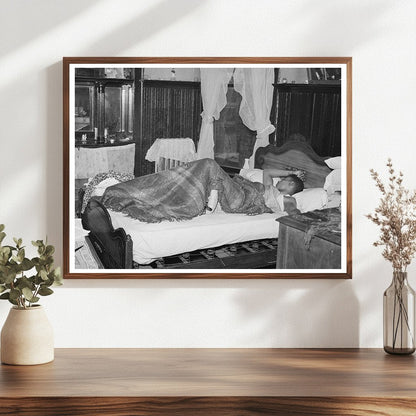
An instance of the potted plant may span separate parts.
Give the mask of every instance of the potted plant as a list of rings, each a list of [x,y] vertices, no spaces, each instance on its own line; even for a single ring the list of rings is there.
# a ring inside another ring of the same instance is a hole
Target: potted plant
[[[53,293],[51,286],[62,284],[60,268],[54,268],[54,247],[46,243],[42,240],[32,241],[33,245],[37,247],[38,256],[30,259],[26,257],[25,248],[20,238],[14,238],[14,245],[2,245],[5,238],[4,225],[0,223],[0,299],[8,300],[13,306],[10,311],[1,332],[1,361],[6,364],[25,365],[41,364],[52,361],[54,357],[53,331],[42,306],[37,304],[41,296],[47,296]]]
[[[383,331],[384,351],[393,354],[412,354],[415,350],[415,292],[410,286],[407,279],[407,269],[416,253],[416,191],[411,191],[403,186],[403,173],[394,171],[391,159],[388,159],[387,166],[389,174],[388,184],[384,184],[375,170],[370,170],[373,179],[382,196],[379,204],[374,213],[366,216],[373,222],[380,227],[380,235],[374,246],[384,246],[382,254],[385,259],[391,263],[393,270],[393,276],[391,284],[383,294]]]

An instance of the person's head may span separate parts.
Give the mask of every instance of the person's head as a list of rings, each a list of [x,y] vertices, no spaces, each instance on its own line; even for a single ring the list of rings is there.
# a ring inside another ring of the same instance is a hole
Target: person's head
[[[293,174],[292,174],[285,177],[277,183],[276,188],[282,193],[290,195],[300,192],[304,189],[304,184],[302,180],[297,176]]]

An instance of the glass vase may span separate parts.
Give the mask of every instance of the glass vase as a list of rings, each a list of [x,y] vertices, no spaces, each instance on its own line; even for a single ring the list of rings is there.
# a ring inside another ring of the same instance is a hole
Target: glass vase
[[[412,354],[415,350],[415,292],[408,283],[407,278],[407,272],[394,271],[391,285],[385,291],[383,297],[384,350],[388,353],[393,354]]]

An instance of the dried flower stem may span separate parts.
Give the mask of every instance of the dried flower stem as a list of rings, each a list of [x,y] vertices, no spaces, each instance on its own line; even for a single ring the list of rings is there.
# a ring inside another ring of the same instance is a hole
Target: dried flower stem
[[[375,246],[385,246],[382,254],[385,259],[391,262],[394,270],[404,272],[412,260],[416,252],[416,191],[410,191],[403,186],[403,172],[397,174],[393,167],[391,159],[388,159],[387,165],[389,174],[388,182],[385,186],[381,180],[378,173],[371,168],[371,175],[382,195],[379,205],[373,213],[365,216],[380,227],[380,235],[378,240],[372,244]]]

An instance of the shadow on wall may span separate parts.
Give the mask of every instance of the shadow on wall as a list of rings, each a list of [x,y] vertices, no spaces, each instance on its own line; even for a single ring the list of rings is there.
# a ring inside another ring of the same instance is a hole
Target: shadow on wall
[[[212,347],[259,347],[302,348],[358,347],[360,343],[360,310],[359,303],[353,289],[352,281],[321,279],[236,280],[232,279],[149,280],[145,279],[135,280],[66,280],[65,289],[84,289],[83,295],[92,289],[95,296],[105,299],[108,287],[118,290],[134,289],[125,296],[140,305],[134,313],[138,313],[137,322],[142,318],[141,332],[145,331],[147,319],[142,311],[154,309],[153,314],[152,328],[158,327],[167,338],[171,337],[176,347],[200,347],[208,345]],[[181,322],[189,332],[179,344],[175,334],[168,335],[171,328],[175,326],[175,319],[171,320],[171,316],[182,316]],[[147,334],[146,343],[140,346],[153,347],[161,347],[160,339],[154,339],[154,329]],[[213,333],[211,338],[204,335],[205,343],[201,342],[201,334]],[[176,311],[164,316],[164,310]]]
[[[0,16],[0,21],[3,34],[13,34],[13,36],[8,36],[7,42],[2,42],[0,49],[0,57],[8,53],[16,50],[39,37],[44,35],[70,20],[74,18],[100,2],[100,0],[76,0],[66,1],[34,0],[22,3],[23,2],[12,0],[2,0],[2,19]],[[31,22],[30,30],[21,30],[21,21],[23,17],[30,18]],[[24,12],[21,11],[24,6]],[[19,30],[15,29],[19,26]]]
[[[4,0],[2,4],[2,18],[0,17],[2,32],[12,34],[0,47],[0,55],[3,56],[10,52],[16,51],[21,47],[52,31],[62,25],[75,19],[80,15],[103,2],[99,0],[72,0],[68,2],[45,0],[32,0],[24,3],[24,13],[22,13],[22,3],[14,0]],[[174,24],[179,20],[196,9],[201,7],[204,3],[191,0],[178,0],[172,1],[164,0],[156,3],[138,16],[133,16],[127,23],[123,22],[121,26],[116,30],[111,31],[97,43],[89,45],[87,36],[84,45],[88,45],[85,49],[79,51],[79,57],[89,52],[93,57],[101,54],[105,56],[118,55],[128,48],[137,44],[162,29]],[[16,25],[25,17],[32,22],[30,30],[16,30]],[[126,13],[130,10],[128,6],[119,5],[115,3],[113,7],[126,7]],[[106,15],[111,19],[111,8]],[[109,7],[103,4],[103,10]],[[86,22],[94,25],[98,22]]]
[[[239,320],[245,324],[246,330],[239,341],[243,345],[253,346],[260,345],[269,345],[274,347],[321,348],[329,348],[356,347],[360,346],[359,333],[359,302],[353,290],[351,281],[309,280],[290,280],[286,280],[261,282],[258,286],[263,286],[237,294],[234,298],[237,310],[241,313]]]
[[[141,42],[150,37],[155,35],[158,31],[163,30],[179,21],[196,9],[201,7],[204,3],[193,0],[163,0],[155,4],[143,13],[138,16],[133,17],[129,22],[124,22],[118,29],[110,31],[105,37],[103,37],[97,42],[90,45],[84,49],[83,53],[88,55],[97,56],[101,54],[104,56],[119,56],[121,52],[131,47],[137,46]]]
[[[46,195],[48,211],[47,215],[45,219],[48,232],[48,240],[54,243],[56,249],[55,260],[57,264],[62,264],[63,253],[62,252],[62,233],[63,215],[62,217],[63,206],[62,202],[63,198],[63,168],[61,155],[63,154],[63,121],[62,117],[63,107],[61,94],[56,94],[57,89],[62,91],[62,63],[57,63],[47,68],[47,97],[48,101],[47,105],[46,136],[46,148],[48,152],[46,171],[46,176],[48,179],[48,183],[46,187]]]

